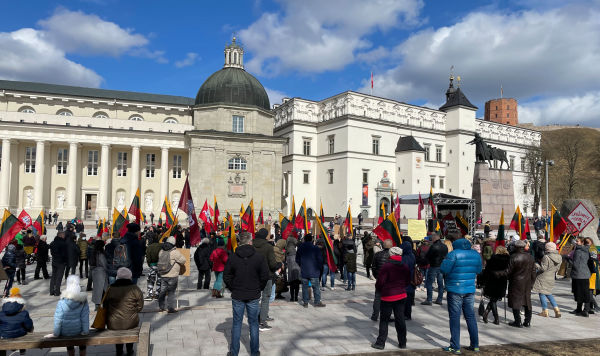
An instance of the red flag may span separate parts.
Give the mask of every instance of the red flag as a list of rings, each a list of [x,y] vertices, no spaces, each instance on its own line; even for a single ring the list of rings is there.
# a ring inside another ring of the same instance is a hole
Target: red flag
[[[257,223],[262,224],[264,225],[264,221],[263,208],[263,203],[261,200],[261,208],[257,219]]]
[[[207,200],[205,200],[205,203],[199,215],[199,217],[204,223],[204,227],[205,231],[209,234],[213,231],[214,231],[213,226],[213,221],[211,213],[208,206]]]
[[[31,226],[33,222],[31,217],[25,210],[21,210],[23,211],[19,214],[18,219],[22,222],[23,226],[23,229],[25,229]],[[42,234],[41,232],[40,235]]]
[[[400,221],[401,215],[400,201],[399,196],[396,196],[394,207],[393,212],[394,210],[394,216],[396,220],[396,221]]]
[[[373,76],[373,72],[371,72],[371,89],[373,89],[374,83]]]
[[[195,213],[195,209],[189,185],[189,175],[186,179],[182,193],[179,203],[178,209],[184,211],[188,216],[188,220],[190,231],[190,241],[191,245],[195,245],[200,243],[201,239],[200,234],[197,218]]]
[[[252,235],[254,239],[255,233],[254,212],[253,204],[253,200],[252,199],[250,203],[247,207],[246,210],[242,216],[241,219],[241,229],[248,232],[252,234]]]
[[[525,222],[524,233],[525,236],[527,236],[527,233],[530,233],[530,229],[528,217]]]
[[[421,195],[419,192],[418,203],[418,220],[421,220],[422,218],[422,217],[421,213],[424,208],[424,203],[422,199]]]

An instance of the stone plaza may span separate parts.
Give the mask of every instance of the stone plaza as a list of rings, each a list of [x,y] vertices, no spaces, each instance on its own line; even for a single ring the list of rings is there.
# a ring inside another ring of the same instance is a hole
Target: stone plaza
[[[269,316],[275,319],[270,330],[260,333],[260,355],[340,355],[344,354],[377,353],[370,345],[376,339],[379,323],[370,320],[375,280],[367,279],[362,263],[362,252],[359,246],[357,281],[356,291],[344,291],[345,285],[336,277],[335,290],[330,290],[329,283],[322,295],[322,301],[328,305],[324,308],[314,308],[311,304],[307,310],[297,303],[279,299],[271,304]],[[193,264],[190,277],[179,277],[179,314],[159,313],[157,301],[146,302],[140,317],[141,321],[151,322],[151,354],[155,356],[172,355],[223,355],[227,353],[231,333],[232,315],[230,294],[226,291],[224,299],[211,298],[209,290],[196,291],[197,271]],[[500,325],[484,324],[480,317],[478,322],[480,343],[484,355],[487,346],[536,342],[586,339],[593,338],[600,325],[600,320],[596,314],[586,319],[567,313],[576,307],[571,294],[570,280],[558,280],[553,293],[562,312],[562,318],[544,318],[536,315],[541,309],[537,295],[532,295],[534,314],[531,328],[516,329],[507,325],[513,318],[509,308],[504,319],[504,304],[499,301]],[[417,291],[411,321],[406,321],[408,332],[407,350],[423,350],[424,354],[444,354],[440,348],[449,344],[448,314],[445,299],[443,305],[421,306],[420,302],[425,300],[425,291]],[[34,266],[27,266],[28,285],[20,286],[35,327],[36,332],[52,333],[54,312],[58,298],[48,296],[49,280],[33,280]],[[88,355],[114,355],[114,346],[89,346]],[[249,355],[249,333],[246,318],[242,330],[241,355]],[[394,328],[390,325],[388,341],[384,352],[399,351]],[[62,355],[66,353],[65,349],[27,350],[27,355]],[[468,346],[469,339],[465,323],[462,319],[461,346]],[[517,347],[524,354],[558,354],[554,353],[538,353],[529,348]],[[146,282],[143,276],[137,284],[145,294]],[[90,301],[90,321],[94,318],[93,306]],[[573,349],[561,346],[560,350],[566,353]],[[478,290],[475,307],[479,304],[480,294]],[[83,289],[87,280],[82,280]],[[578,354],[589,354],[583,351]]]

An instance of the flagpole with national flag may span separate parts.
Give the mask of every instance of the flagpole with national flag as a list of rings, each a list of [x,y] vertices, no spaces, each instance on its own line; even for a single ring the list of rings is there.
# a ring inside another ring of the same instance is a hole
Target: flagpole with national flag
[[[24,225],[21,221],[6,209],[5,208],[0,227],[0,252],[12,241],[17,233],[21,230]]]
[[[189,183],[189,174],[188,174],[185,181],[180,200],[178,205],[178,209],[182,210],[186,213],[188,217],[188,221],[190,232],[190,242],[192,246],[199,244],[201,240],[199,226],[195,212],[195,209]]]
[[[374,81],[373,77],[373,73],[371,70],[371,90],[370,94],[373,95]]]
[[[219,227],[220,227],[220,223],[219,219],[220,213],[216,198],[216,195],[214,195],[214,213],[213,211],[214,217],[214,227],[215,231],[220,230]]]
[[[129,213],[130,214],[134,215],[136,224],[140,224],[141,222],[140,195],[140,190],[138,186],[136,193],[130,206]]]
[[[347,230],[347,236],[353,237],[353,229],[352,220],[351,207],[349,204],[346,217],[343,224],[346,226]]]

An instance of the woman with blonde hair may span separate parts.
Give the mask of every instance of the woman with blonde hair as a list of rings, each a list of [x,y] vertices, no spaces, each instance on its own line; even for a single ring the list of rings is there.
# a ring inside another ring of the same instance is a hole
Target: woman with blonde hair
[[[539,274],[538,274],[534,283],[532,291],[539,294],[540,301],[542,308],[542,312],[537,315],[548,318],[548,305],[547,300],[549,301],[554,310],[556,318],[560,318],[561,314],[557,304],[552,294],[555,283],[555,276],[562,262],[562,257],[557,250],[556,244],[552,242],[545,243],[545,253],[539,264],[536,267]]]

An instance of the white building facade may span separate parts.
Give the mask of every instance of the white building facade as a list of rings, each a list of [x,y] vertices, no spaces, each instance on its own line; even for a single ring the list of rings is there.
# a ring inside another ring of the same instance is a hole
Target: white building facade
[[[308,206],[317,207],[323,202],[326,215],[344,214],[350,203],[354,217],[360,212],[365,217],[377,216],[380,204],[389,205],[390,193],[404,195],[421,193],[428,194],[431,186],[434,193],[445,193],[456,196],[471,198],[475,160],[475,146],[468,143],[477,131],[490,145],[506,150],[513,172],[515,201],[527,215],[533,215],[531,209],[533,198],[528,188],[524,162],[527,151],[540,145],[541,134],[537,131],[476,119],[475,114],[477,108],[469,102],[459,88],[453,88],[452,81],[447,93],[447,102],[438,110],[411,105],[396,101],[350,91],[319,101],[312,101],[299,98],[284,99],[282,104],[275,106],[275,134],[286,138],[283,159],[283,210],[289,211],[293,195],[297,201],[306,198]],[[402,206],[404,217],[416,218],[416,206]]]

